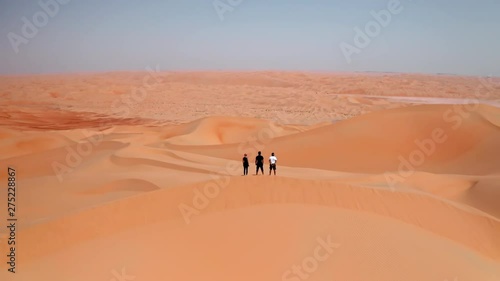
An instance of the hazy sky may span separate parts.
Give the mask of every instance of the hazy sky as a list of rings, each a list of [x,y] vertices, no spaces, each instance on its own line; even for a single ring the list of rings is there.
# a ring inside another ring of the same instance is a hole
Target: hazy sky
[[[53,2],[57,0],[0,0],[0,74],[106,71],[123,70],[142,70],[149,66],[159,65],[160,70],[292,70],[413,72],[500,76],[500,0],[400,0],[402,11],[391,16],[391,21],[377,35],[375,28],[369,45],[358,48],[354,41],[356,27],[363,29],[373,18],[370,12],[385,9],[392,0],[242,0],[219,0],[224,5],[237,4],[220,17],[215,8],[212,0],[68,0],[67,4],[57,4],[58,10],[47,17],[39,2]],[[349,64],[340,47],[342,41],[358,49],[358,53],[353,53]],[[22,26],[32,24],[39,30],[34,31]],[[29,20],[29,24],[23,23],[23,17]]]

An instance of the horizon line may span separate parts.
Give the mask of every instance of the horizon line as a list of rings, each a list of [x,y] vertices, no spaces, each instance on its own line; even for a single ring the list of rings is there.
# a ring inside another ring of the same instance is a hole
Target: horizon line
[[[470,78],[500,78],[500,75],[479,75],[463,74],[445,73],[407,72],[383,71],[374,71],[370,70],[358,71],[337,71],[315,70],[290,70],[268,69],[255,70],[235,69],[230,70],[218,69],[193,69],[191,70],[160,70],[158,73],[217,73],[264,73],[268,72],[273,73],[308,73],[312,74],[339,75],[357,75],[361,74],[372,75],[408,75],[431,76],[442,76]],[[148,72],[148,70],[145,69],[141,70],[121,70],[99,71],[85,71],[63,72],[31,73],[22,73],[4,74],[0,73],[0,77],[17,77],[40,76],[55,76],[90,75],[128,73],[141,73]]]

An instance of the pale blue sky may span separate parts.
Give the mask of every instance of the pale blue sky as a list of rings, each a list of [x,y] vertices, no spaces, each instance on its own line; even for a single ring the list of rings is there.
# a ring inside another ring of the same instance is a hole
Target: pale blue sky
[[[230,12],[224,13],[224,21],[220,20],[211,0],[67,0],[68,4],[60,5],[58,13],[25,44],[20,44],[16,54],[8,36],[10,31],[22,37],[23,16],[32,21],[33,15],[42,10],[38,0],[0,0],[0,74],[82,72],[128,70],[142,70],[149,65],[159,65],[161,70],[295,70],[318,71],[365,71],[439,73],[500,76],[500,1],[496,0],[412,0],[400,0],[404,10],[399,14],[393,15],[390,24],[382,29],[380,34],[372,39],[371,44],[353,56],[350,65],[346,60],[339,46],[342,41],[354,45],[354,26],[363,28],[372,18],[369,11],[385,9],[389,0],[244,0]]]

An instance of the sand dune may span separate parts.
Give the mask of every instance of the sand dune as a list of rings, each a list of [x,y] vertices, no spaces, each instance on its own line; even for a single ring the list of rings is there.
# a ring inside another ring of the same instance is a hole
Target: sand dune
[[[143,100],[135,101],[126,114],[113,111],[112,104],[130,100],[129,88],[140,86],[144,73],[130,72],[65,76],[0,77],[0,157],[3,167],[15,167],[18,172],[17,205],[18,272],[13,279],[6,273],[7,263],[1,263],[0,280],[122,280],[124,272],[138,280],[420,280],[497,281],[500,275],[500,108],[485,104],[431,104],[467,98],[477,102],[477,79],[468,77],[257,72],[240,73],[224,72],[161,73],[155,76],[159,81]],[[242,176],[241,157],[247,152],[251,161],[250,173],[254,172],[253,158],[260,149],[266,158],[272,151],[278,155],[278,176]],[[494,101],[499,89],[493,86],[481,94],[481,100]],[[0,253],[7,253],[7,234],[4,227],[0,232]],[[0,201],[6,202],[6,192],[0,192]],[[6,221],[6,212],[0,212],[0,221]]]
[[[252,118],[244,118],[208,117],[183,125],[179,126],[171,133],[175,135],[167,139],[167,143],[171,144],[186,145],[216,145],[236,143],[240,143],[245,141],[251,137],[256,135],[265,128],[272,129],[276,136],[281,136],[298,132],[298,130],[278,125],[268,121]]]
[[[249,178],[235,177],[230,179],[230,183],[220,195],[198,214],[189,217],[194,223],[198,215],[238,208],[247,208],[257,205],[280,204],[301,204],[342,208],[357,211],[369,212],[418,226],[428,231],[458,242],[492,259],[500,260],[500,242],[495,239],[500,229],[500,220],[457,207],[440,200],[420,194],[413,194],[394,192],[390,190],[378,190],[345,184],[335,184],[324,181],[317,181],[312,186],[309,181],[282,177],[269,179],[254,177]],[[166,220],[184,219],[179,209],[179,204],[193,205],[193,189],[203,189],[206,182],[174,189],[167,189],[133,197],[69,215],[46,224],[25,229],[27,245],[33,245],[28,256],[46,255],[53,251],[81,241],[75,238],[89,240],[108,232],[112,233],[138,225]],[[112,189],[123,189],[118,186],[127,183],[128,188],[145,185],[145,181],[127,180],[120,183],[112,183],[98,189],[102,192]],[[51,228],[58,228],[58,234],[72,239],[66,240],[69,245],[63,245],[60,240],[51,241],[41,233],[49,233]],[[451,216],[460,218],[463,224],[445,225],[438,222]],[[107,225],[109,218],[105,216],[101,218],[96,217],[97,213],[110,214],[116,222]],[[473,226],[474,232],[466,231]],[[353,195],[357,201],[349,200]],[[61,228],[64,224],[72,227]],[[120,219],[124,225],[119,225]],[[95,234],[96,226],[99,232]],[[149,182],[146,186],[153,186]],[[139,210],[135,206],[141,206]]]
[[[301,72],[165,72],[152,74],[137,72],[67,75],[15,76],[0,77],[0,93],[5,94],[0,102],[0,106],[16,109],[16,104],[26,110],[44,110],[51,109],[57,112],[91,112],[101,116],[113,115],[120,118],[140,118],[160,120],[175,124],[186,123],[206,117],[215,116],[234,116],[265,119],[277,121],[284,120],[288,124],[294,122],[308,125],[335,120],[342,120],[365,113],[396,107],[405,107],[409,105],[406,101],[386,100],[374,104],[372,99],[368,100],[362,97],[353,99],[352,95],[362,95],[392,97],[462,98],[488,100],[497,100],[500,95],[499,78],[486,79],[474,77],[443,76],[404,74],[300,73]],[[144,97],[134,96],[133,88],[145,88],[143,81],[146,76],[154,81]],[[27,119],[21,116],[17,120]]]
[[[132,192],[146,192],[153,191],[159,189],[159,187],[147,181],[135,179],[127,179],[125,180],[116,181],[91,189],[86,190],[81,194],[90,195],[101,195],[106,193],[119,192],[131,191]]]
[[[500,219],[500,206],[497,201],[497,198],[499,198],[500,192],[500,177],[491,177],[477,180],[471,188],[467,189],[466,192],[462,193],[456,195],[457,200],[475,207],[476,208],[484,211]]]
[[[481,105],[478,110],[466,112],[468,114],[466,118],[454,113],[455,106],[422,105],[416,107],[390,110],[368,114],[342,122],[322,127],[299,134],[269,140],[263,139],[260,144],[267,141],[265,154],[275,151],[287,156],[281,161],[288,166],[303,166],[307,163],[314,168],[350,172],[373,173],[397,172],[404,161],[409,162],[409,168],[428,172],[479,175],[499,172],[500,160],[497,153],[500,149],[500,131],[495,122],[499,119],[492,113],[500,110]],[[228,158],[234,158],[235,151],[242,152],[239,144],[214,147],[189,147],[188,151],[210,155],[216,155]],[[414,153],[424,156],[411,162]],[[315,149],[302,149],[313,144]],[[242,149],[250,151],[251,147],[247,145]]]
[[[72,141],[58,134],[51,133],[47,133],[42,136],[35,136],[28,134],[17,134],[9,132],[3,130],[2,146],[0,149],[1,159],[9,158],[14,156],[18,156],[37,153],[64,146],[72,144]]]

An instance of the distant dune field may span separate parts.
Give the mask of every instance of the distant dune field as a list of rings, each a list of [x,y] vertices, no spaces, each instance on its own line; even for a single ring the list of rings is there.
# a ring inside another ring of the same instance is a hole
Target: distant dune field
[[[469,77],[396,74],[337,74],[278,72],[212,72],[140,73],[120,73],[0,77],[0,156],[3,170],[13,166],[17,171],[19,270],[14,280],[118,280],[115,274],[125,272],[136,280],[410,280],[498,281],[500,277],[500,109],[497,105],[500,94],[500,80]],[[255,176],[254,159],[258,150],[265,156],[264,175]],[[277,175],[269,176],[267,160],[272,151],[278,156]],[[246,152],[250,159],[250,175],[242,176],[241,159]],[[7,252],[7,231],[0,231],[0,253]],[[0,192],[0,202],[6,202],[7,192]],[[4,280],[6,264],[2,263],[0,277]],[[7,212],[1,211],[0,220],[6,221]]]

